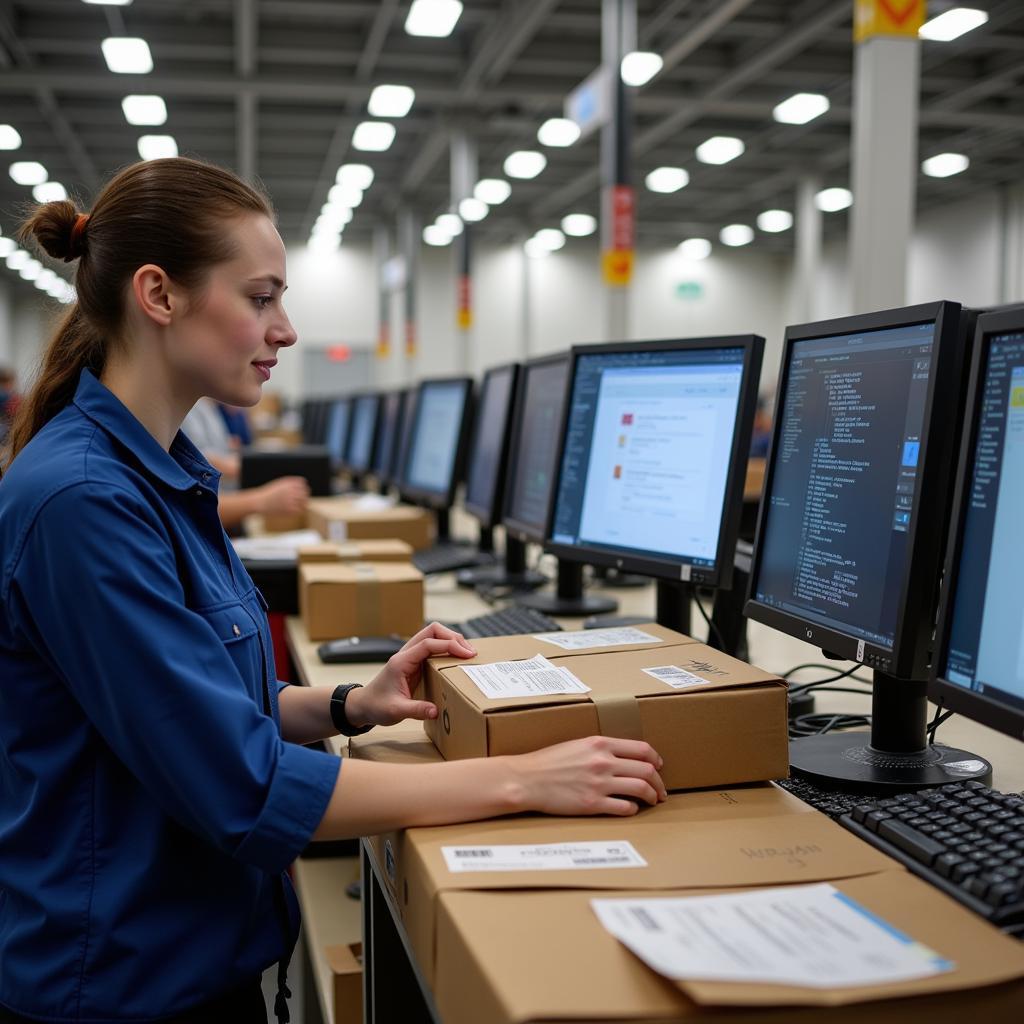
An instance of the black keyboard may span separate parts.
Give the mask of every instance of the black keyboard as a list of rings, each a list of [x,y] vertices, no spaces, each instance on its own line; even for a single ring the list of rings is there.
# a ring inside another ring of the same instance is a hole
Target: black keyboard
[[[553,632],[561,630],[561,626],[543,613],[527,607],[511,606],[500,610],[471,618],[461,623],[455,623],[451,626],[468,638]]]
[[[998,927],[1024,939],[1024,794],[999,792],[976,781],[886,796],[843,793],[824,790],[796,778],[778,783],[790,792],[839,821],[844,827]]]
[[[412,560],[414,566],[425,574],[448,572],[460,569],[495,564],[495,557],[493,553],[480,552],[476,546],[470,544],[444,543],[413,553]]]

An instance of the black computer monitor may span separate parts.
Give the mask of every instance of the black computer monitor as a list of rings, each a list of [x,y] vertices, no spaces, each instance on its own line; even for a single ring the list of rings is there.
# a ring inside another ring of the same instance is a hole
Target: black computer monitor
[[[300,476],[307,479],[312,496],[328,496],[331,492],[331,459],[325,447],[304,445],[281,450],[265,451],[250,449],[244,450],[241,457],[239,486],[244,489],[260,486],[284,476]]]
[[[323,399],[309,399],[304,402],[301,408],[301,429],[304,443],[310,445],[323,445],[325,442],[330,401]]]
[[[391,482],[392,468],[400,425],[401,409],[404,396],[403,391],[392,391],[383,394],[380,399],[379,420],[372,460],[372,472],[383,489]]]
[[[338,398],[331,402],[328,409],[324,442],[335,468],[339,468],[345,461],[350,433],[351,413],[351,400],[347,398]]]
[[[399,422],[397,442],[392,463],[391,482],[400,493],[404,493],[403,486],[405,469],[412,440],[416,417],[416,410],[419,394],[419,386],[414,386],[404,390]]]
[[[1024,517],[1024,306],[1013,311],[988,314],[978,319],[968,389],[965,422],[944,575],[937,646],[929,692],[932,701],[1019,739],[1024,739],[1024,554],[1020,533]]]
[[[375,393],[365,393],[355,397],[353,401],[347,450],[343,462],[344,467],[357,479],[370,470],[373,456],[378,423],[379,395]]]
[[[962,399],[967,319],[958,304],[941,302],[787,328],[776,408],[752,563],[747,616],[823,649],[829,655],[861,662],[874,670],[872,733],[839,732],[795,741],[790,747],[793,771],[831,785],[910,788],[950,781],[942,766],[949,749],[926,744],[926,689]]]
[[[727,587],[730,583],[764,340],[754,335],[585,346],[573,348],[568,405],[563,419],[558,470],[545,547],[564,561],[588,562],[642,574],[672,585],[659,586],[658,617],[671,627],[689,631],[690,586]]]
[[[519,369],[518,363],[487,369],[482,383],[476,410],[468,460],[464,507],[488,531],[500,519],[509,444],[510,424]]]

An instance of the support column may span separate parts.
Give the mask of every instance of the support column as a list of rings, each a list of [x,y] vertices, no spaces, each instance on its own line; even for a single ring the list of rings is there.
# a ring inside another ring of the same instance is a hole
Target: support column
[[[610,109],[609,121],[601,128],[601,171],[602,189],[601,222],[602,273],[606,289],[606,340],[622,340],[628,337],[630,288],[633,270],[635,239],[635,198],[630,175],[632,122],[631,115],[631,92],[622,80],[620,68],[622,57],[636,48],[637,28],[636,0],[602,0],[602,61],[609,93]]]
[[[415,360],[417,353],[416,308],[416,290],[420,245],[420,222],[416,214],[408,207],[400,207],[398,214],[398,228],[399,250],[403,256],[405,272],[404,291],[404,351],[406,363],[411,363]]]
[[[517,243],[520,257],[522,278],[520,315],[521,319],[520,350],[520,358],[524,360],[529,359],[533,353],[533,273],[531,264],[535,261],[526,253],[525,238],[520,238]]]
[[[386,225],[379,224],[374,227],[373,242],[373,252],[376,271],[378,314],[378,328],[377,332],[376,357],[380,364],[390,359],[391,351],[391,290],[388,285],[385,268],[391,257],[392,248],[390,233]]]
[[[793,312],[794,322],[801,323],[811,322],[815,319],[814,300],[816,289],[817,271],[821,260],[822,234],[822,213],[815,204],[815,196],[821,187],[820,179],[813,176],[805,176],[798,183],[796,197],[796,226],[794,272],[795,279]]]
[[[472,224],[465,221],[463,230],[455,240],[457,291],[457,309],[456,322],[460,347],[458,367],[462,372],[471,373],[472,286]],[[457,131],[452,134],[451,147],[451,212],[458,214],[460,201],[471,196],[478,177],[476,143],[463,131]]]
[[[916,193],[920,44],[916,34],[924,18],[925,0],[906,0],[896,13],[888,0],[856,0],[854,24],[855,44],[853,130],[851,151],[853,203],[850,228],[850,261],[853,311],[860,312],[901,305],[906,301],[907,262]]]

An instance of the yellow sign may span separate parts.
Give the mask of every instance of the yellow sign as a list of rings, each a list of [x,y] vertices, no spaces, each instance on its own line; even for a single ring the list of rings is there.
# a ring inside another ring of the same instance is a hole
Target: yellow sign
[[[855,0],[854,13],[854,41],[859,43],[878,36],[917,38],[918,31],[925,19],[926,0]]]
[[[461,329],[467,329],[471,327],[472,323],[472,313],[470,308],[462,308],[458,310],[457,319],[457,326]]]
[[[625,286],[630,283],[632,275],[634,255],[633,250],[613,250],[605,250],[602,255],[602,265],[603,277],[606,284],[614,286]]]

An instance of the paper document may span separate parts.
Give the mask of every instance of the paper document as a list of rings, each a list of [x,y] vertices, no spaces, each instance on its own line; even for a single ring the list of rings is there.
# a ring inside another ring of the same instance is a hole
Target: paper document
[[[446,846],[441,849],[450,872],[457,873],[488,871],[573,870],[644,867],[647,863],[630,843],[625,841],[600,841],[595,842],[524,845],[462,846]]]
[[[632,627],[585,630],[536,634],[534,638],[557,646],[566,650],[579,650],[602,647],[634,644],[661,643],[662,639]]]
[[[643,672],[674,688],[679,689],[705,684],[709,681],[700,676],[674,665],[667,665],[642,669]]]
[[[232,543],[236,552],[240,558],[252,560],[297,560],[298,548],[322,543],[323,538],[315,530],[300,530],[267,536],[251,538],[233,538]]]
[[[589,688],[567,669],[557,667],[540,654],[530,659],[495,663],[486,665],[466,665],[460,666],[486,697],[492,699],[589,692]]]
[[[669,899],[594,899],[590,903],[604,927],[651,968],[674,980],[776,983],[821,988],[874,985],[914,979],[951,971],[955,965],[897,930],[828,883],[720,895]]]

